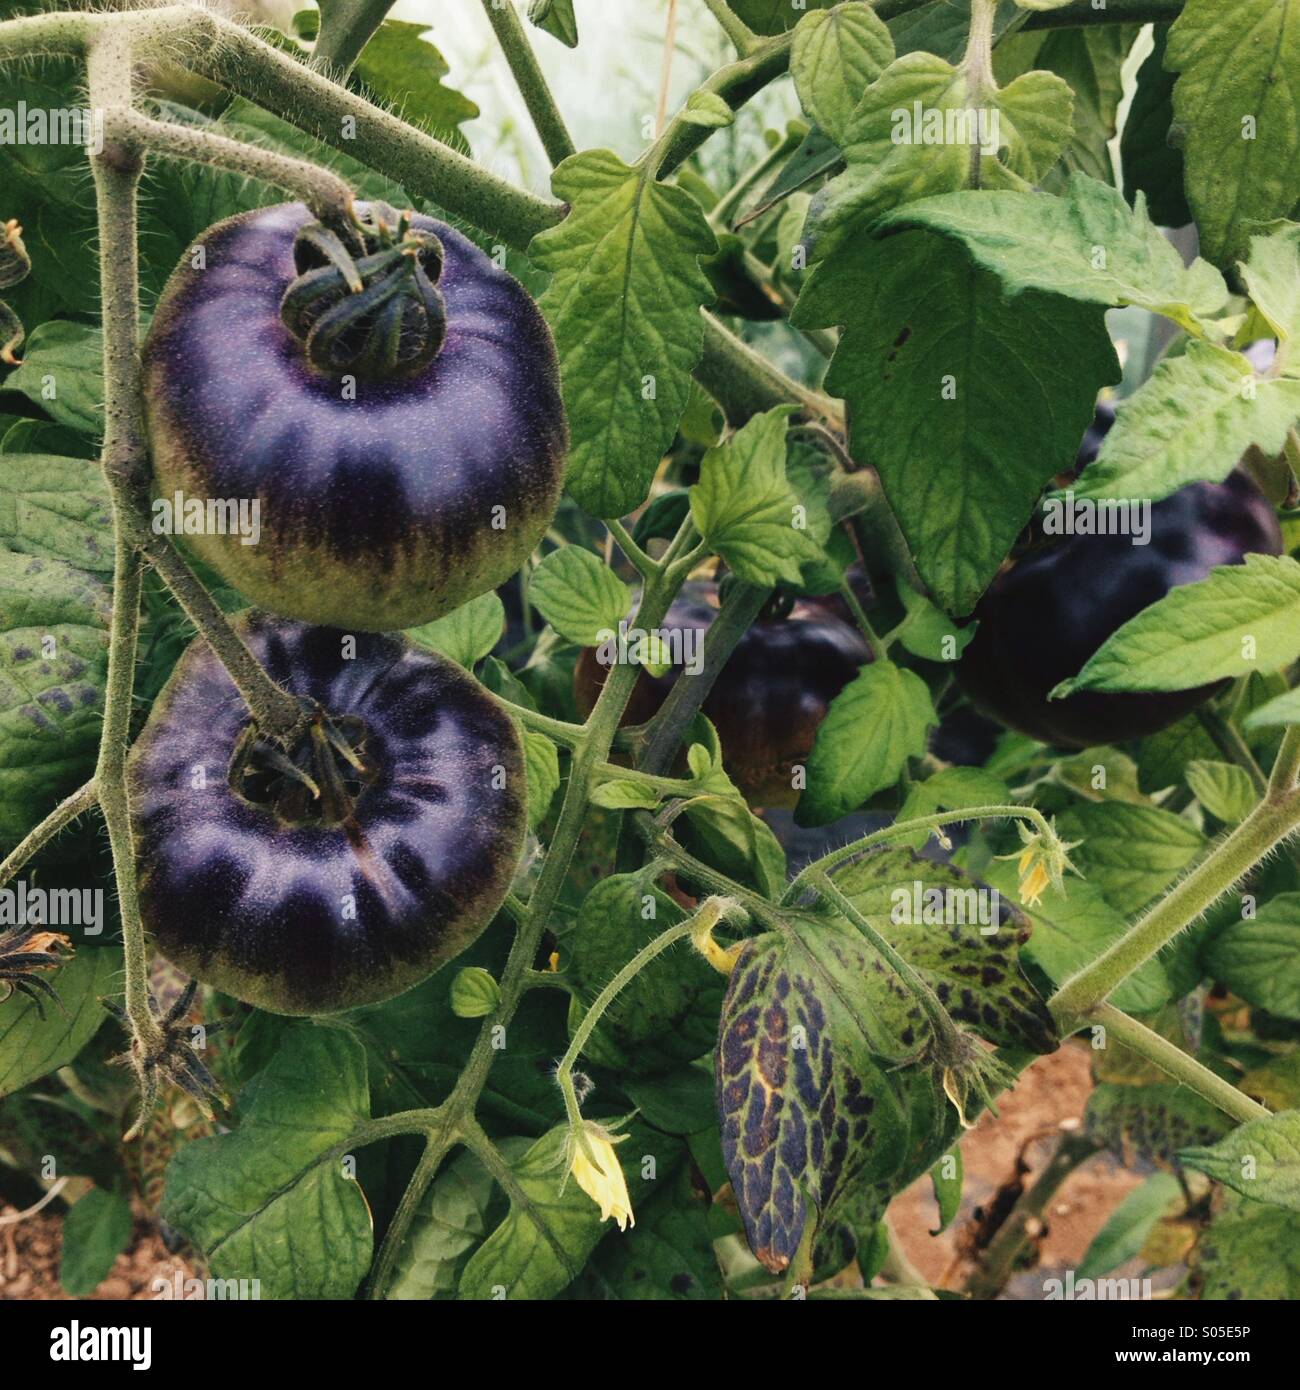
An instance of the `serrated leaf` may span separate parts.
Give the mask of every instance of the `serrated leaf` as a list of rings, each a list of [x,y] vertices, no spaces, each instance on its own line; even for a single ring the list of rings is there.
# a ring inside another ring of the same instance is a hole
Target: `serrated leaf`
[[[1284,346],[1300,332],[1300,225],[1290,222],[1279,223],[1269,234],[1251,237],[1249,259],[1242,269],[1242,276],[1255,307],[1268,323]]]
[[[1182,227],[1193,220],[1184,191],[1184,164],[1182,151],[1170,141],[1174,121],[1173,92],[1176,76],[1164,66],[1169,25],[1160,23],[1155,28],[1153,49],[1138,71],[1136,88],[1123,127],[1120,150],[1126,196],[1131,203],[1139,192],[1145,196],[1151,217],[1161,226]]]
[[[786,435],[792,407],[781,406],[753,418],[723,444],[706,452],[700,466],[700,482],[690,489],[691,516],[706,541],[742,579],[767,588],[782,580],[798,584],[802,564],[814,561],[821,551],[807,530],[795,525],[801,516],[800,504],[786,474]]]
[[[1258,802],[1259,796],[1248,774],[1240,766],[1219,761],[1195,760],[1187,765],[1186,774],[1187,785],[1205,810],[1226,824],[1237,824],[1248,816]]]
[[[110,574],[113,568],[109,491],[99,464],[80,459],[35,454],[0,452],[0,543],[14,551],[55,558],[83,570]]]
[[[682,112],[682,119],[688,123],[711,129],[723,128],[734,123],[735,113],[727,103],[715,93],[707,91],[696,91],[689,97],[686,105]]]
[[[797,819],[804,825],[824,824],[852,811],[874,794],[896,782],[910,758],[924,754],[928,729],[938,723],[928,689],[919,676],[882,659],[865,667],[832,701],[825,719],[818,729],[807,769],[808,784],[798,803]]]
[[[4,389],[18,391],[43,409],[58,423],[95,438],[101,434],[103,419],[102,337],[99,330],[80,323],[52,320],[39,325],[29,334],[22,356],[22,365],[8,375],[4,382]]]
[[[842,132],[841,147],[847,167],[815,199],[807,230],[817,258],[823,258],[855,231],[864,231],[892,210],[927,197],[968,187],[976,159],[984,187],[1027,188],[1053,165],[1070,133],[1072,97],[1068,84],[1049,72],[1029,72],[978,104],[973,98],[966,69],[931,53],[913,52],[895,60],[866,91]]]
[[[1192,824],[1164,809],[1109,800],[1103,803],[1076,805],[1060,817],[1059,829],[1063,839],[1081,842],[1070,856],[1089,885],[1101,892],[1115,911],[1128,918],[1162,891],[1205,847],[1205,838]]]
[[[103,691],[107,672],[110,596],[99,579],[56,560],[0,551],[0,846],[11,846],[93,772],[102,728]]]
[[[843,138],[853,113],[867,87],[876,80],[895,57],[893,41],[887,27],[871,9],[857,5],[841,4],[830,10],[814,10],[805,14],[795,29],[789,67],[804,111],[837,143]]]
[[[399,1253],[387,1298],[402,1301],[454,1299],[461,1270],[471,1251],[487,1236],[486,1222],[494,1191],[494,1181],[473,1154],[467,1151],[458,1155],[429,1187],[417,1211],[408,1236]]]
[[[1300,1110],[1288,1110],[1242,1124],[1214,1146],[1184,1149],[1179,1156],[1181,1162],[1228,1186],[1245,1197],[1300,1213]]]
[[[407,630],[406,634],[417,646],[443,654],[468,670],[489,653],[500,639],[506,622],[504,604],[494,591],[488,591],[441,618],[416,628]]]
[[[1185,690],[1190,671],[1200,683],[1280,669],[1300,656],[1300,564],[1288,557],[1247,554],[1244,564],[1216,567],[1207,579],[1175,588],[1113,634],[1077,675],[1056,688],[1051,697],[1059,698],[1078,690]]]
[[[1238,0],[1227,6],[1216,0],[1188,0],[1169,32],[1166,64],[1180,74],[1173,95],[1176,118],[1183,129],[1187,196],[1198,226],[1202,251],[1213,262],[1225,266],[1244,251],[1251,223],[1289,215],[1300,198],[1300,134],[1295,117],[1300,103],[1300,12],[1287,0]]]
[[[898,210],[882,221],[881,228],[923,226],[963,241],[977,262],[1000,276],[1011,293],[1038,290],[1107,306],[1135,305],[1165,316],[1196,333],[1224,307],[1228,289],[1219,271],[1199,258],[1190,267],[1149,218],[1142,199],[1131,209],[1115,189],[1081,173],[1073,174],[1063,196],[1015,191],[956,192],[930,198]]]
[[[1227,478],[1252,443],[1270,457],[1281,453],[1290,429],[1300,415],[1300,381],[1279,378],[1259,379],[1246,356],[1204,341],[1191,341],[1185,353],[1162,361],[1149,380],[1122,406],[1097,458],[1071,486],[1077,498],[1161,500],[1186,485],[1197,481],[1220,482]]]
[[[932,661],[956,661],[974,636],[979,624],[973,623],[960,627],[946,614],[900,578],[895,585],[905,611],[905,617],[897,630],[897,640],[913,655]]]
[[[545,820],[561,781],[557,749],[550,739],[536,730],[522,729],[528,800],[528,818],[530,828],[536,830]]]
[[[1208,973],[1248,1003],[1286,1019],[1300,1020],[1300,893],[1282,893],[1265,903],[1254,918],[1233,921],[1213,938],[1203,953]]]
[[[1149,1234],[1158,1222],[1181,1198],[1181,1189],[1176,1178],[1171,1173],[1156,1173],[1127,1195],[1091,1242],[1077,1271],[1076,1279],[1095,1279],[1111,1272],[1140,1254]]]
[[[289,1030],[267,1068],[259,1075],[237,1131],[223,1136],[195,1141],[182,1148],[168,1166],[163,1212],[166,1221],[185,1233],[204,1254],[214,1278],[259,1279],[263,1298],[350,1298],[371,1264],[373,1235],[370,1211],[360,1187],[334,1151],[370,1116],[365,1051],[355,1039],[340,1031],[303,1025]]]
[[[1282,1208],[1230,1194],[1221,1209],[1215,1213],[1197,1248],[1196,1267],[1202,1300],[1274,1300],[1288,1302],[1300,1299],[1300,1217]]]
[[[782,1272],[794,1257],[813,1207],[823,1211],[851,1184],[878,1182],[891,1175],[903,1160],[908,1124],[883,1063],[872,1045],[862,977],[839,967],[832,940],[860,941],[855,931],[821,919],[784,935],[770,933],[747,943],[733,971],[722,1011],[715,1060],[718,1110],[724,1157],[752,1251],[769,1272]]]
[[[845,326],[826,384],[850,406],[853,454],[876,467],[924,581],[942,607],[959,616],[970,613],[1030,517],[1042,487],[1054,473],[1071,467],[1101,386],[1118,379],[1119,370],[1101,309],[1038,293],[1006,298],[1000,282],[947,239],[915,233],[878,242],[864,237],[812,271],[793,318],[800,327]],[[1069,355],[1059,352],[1062,340],[1072,344]]]
[[[33,999],[16,991],[0,1004],[0,1099],[17,1091],[33,1081],[71,1062],[109,1017],[99,999],[116,994],[120,986],[121,955],[115,950],[81,947],[70,961],[54,971],[40,974],[57,992],[63,1008],[48,999],[43,999],[43,1014]]]
[[[577,503],[600,518],[626,515],[642,503],[690,398],[690,375],[703,350],[703,320],[699,311],[714,295],[699,262],[718,248],[699,203],[683,189],[653,181],[649,167],[632,169],[610,151],[595,150],[572,156],[555,170],[552,181],[554,195],[572,206],[563,222],[534,239],[529,252],[535,264],[553,277],[540,303],[556,337],[561,363],[563,394],[573,439],[566,484]]]
[[[476,103],[442,82],[451,70],[443,56],[428,38],[429,29],[426,24],[386,19],[369,39],[357,61],[354,71],[381,103],[400,112],[402,119],[466,153],[469,147],[459,126],[481,114]]]
[[[590,798],[591,804],[614,810],[645,809],[655,809],[664,798],[664,793],[650,784],[620,778],[599,783],[592,792]]]
[[[529,601],[560,635],[581,646],[593,647],[616,631],[632,605],[632,591],[597,556],[579,546],[569,545],[549,553],[530,577],[528,588]]]

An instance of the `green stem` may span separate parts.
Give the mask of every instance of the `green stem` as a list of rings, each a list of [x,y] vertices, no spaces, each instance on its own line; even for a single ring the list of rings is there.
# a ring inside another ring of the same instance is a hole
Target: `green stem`
[[[628,560],[643,578],[650,576],[657,568],[657,562],[640,547],[622,522],[616,519],[606,519],[604,524]]]
[[[67,797],[27,834],[0,864],[0,887],[8,881],[67,826],[96,804],[98,797],[96,784],[93,778]]]
[[[696,379],[722,406],[730,424],[737,428],[753,416],[783,404],[796,404],[807,419],[826,423],[835,428],[843,428],[843,415],[840,403],[821,393],[801,385],[775,367],[707,311],[703,311],[705,331],[703,356],[695,371]]]
[[[1068,980],[1049,1001],[1049,1007],[1064,1028],[1091,1014],[1121,983],[1217,901],[1300,826],[1300,797],[1293,795],[1284,802],[1263,801],[1248,818],[1214,846],[1198,865],[1102,954]]]
[[[751,166],[719,200],[709,214],[708,219],[715,231],[728,228],[730,222],[748,192],[754,188],[798,147],[804,137],[796,133],[789,133],[770,149],[764,157]],[[731,230],[736,230],[743,223],[739,223]]]
[[[874,661],[886,660],[887,655],[887,644],[878,636],[868,618],[849,580],[845,577],[840,583],[840,592],[863,636],[870,647]],[[901,628],[901,624],[890,635],[890,641]]]
[[[312,65],[341,82],[346,78],[368,42],[393,7],[395,0],[323,0],[320,6],[320,29],[313,48]]]
[[[772,930],[783,930],[786,926],[785,920],[774,905],[696,858],[683,848],[649,812],[640,811],[633,814],[633,823],[652,855],[667,862],[680,874],[684,875],[716,897],[733,900],[757,922]]]
[[[1297,787],[1297,782],[1300,777],[1300,724],[1288,728],[1274,763],[1267,791],[1268,798],[1277,801],[1288,797]]]
[[[735,14],[726,0],[704,0],[704,4],[733,45],[741,57],[748,56],[761,42],[759,36]]]
[[[1028,821],[1042,836],[1051,837],[1053,833],[1048,822],[1038,810],[1031,806],[1009,804],[987,806],[940,813],[899,821],[830,852],[807,866],[791,882],[782,898],[782,904],[793,903],[818,875],[827,874],[843,863],[875,848],[918,831],[936,830],[945,826],[962,822],[1010,818]]]
[[[576,149],[523,26],[512,4],[498,0],[482,0],[483,7],[499,42],[536,130],[552,166],[558,165],[575,153]]]
[[[1108,1003],[1102,1003],[1089,1011],[1089,1021],[1106,1029],[1108,1035],[1151,1062],[1175,1080],[1191,1089],[1240,1123],[1268,1117],[1271,1112],[1206,1067],[1174,1044]]]
[[[1267,793],[1268,781],[1245,740],[1234,726],[1215,711],[1207,707],[1202,707],[1196,711],[1197,719],[1218,749],[1228,761],[1243,769],[1247,774],[1255,791],[1262,797]]]

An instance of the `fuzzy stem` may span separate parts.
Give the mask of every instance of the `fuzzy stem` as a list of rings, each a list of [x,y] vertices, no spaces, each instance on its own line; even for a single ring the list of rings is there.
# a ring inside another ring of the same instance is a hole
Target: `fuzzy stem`
[[[320,6],[320,25],[312,56],[312,65],[341,82],[346,78],[367,44],[393,7],[395,0],[325,0]]]
[[[523,26],[512,4],[498,0],[482,0],[482,4],[515,79],[516,84],[549,160],[554,167],[574,154],[576,149]]]
[[[566,747],[574,747],[580,744],[585,736],[582,726],[555,719],[513,702],[484,688],[483,692],[491,698],[510,716],[525,726],[543,734]]]
[[[622,522],[616,519],[606,519],[604,524],[628,560],[644,579],[656,569],[656,561],[640,547]]]
[[[96,804],[98,797],[96,783],[92,778],[63,800],[34,828],[28,833],[0,864],[0,887],[8,881],[67,826]]]
[[[1225,758],[1246,772],[1255,791],[1262,797],[1267,791],[1268,781],[1245,740],[1233,725],[1214,710],[1203,707],[1195,711],[1198,721]]]
[[[1300,773],[1300,725],[1288,728],[1274,764],[1267,791],[1269,799],[1275,801],[1282,800],[1295,791]]]
[[[749,55],[761,42],[759,36],[735,14],[726,0],[704,0],[704,4],[733,45],[741,57]]]
[[[1109,1003],[1102,1003],[1089,1012],[1089,1022],[1106,1028],[1108,1035],[1151,1062],[1175,1080],[1191,1089],[1241,1124],[1268,1117],[1271,1112],[1169,1041]]]
[[[1049,1002],[1049,1007],[1064,1028],[1089,1015],[1127,978],[1209,908],[1300,826],[1300,796],[1285,801],[1261,803],[1250,816],[1211,849],[1195,868],[1160,899],[1127,932],[1087,966],[1066,981]]]

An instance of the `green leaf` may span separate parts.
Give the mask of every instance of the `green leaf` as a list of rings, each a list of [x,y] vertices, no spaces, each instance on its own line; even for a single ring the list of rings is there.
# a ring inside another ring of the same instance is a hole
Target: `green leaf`
[[[832,701],[826,717],[818,729],[808,767],[808,784],[798,803],[797,818],[801,825],[825,824],[859,807],[865,800],[897,781],[909,759],[924,754],[928,730],[938,722],[927,686],[918,675],[882,659],[862,668],[854,679]]]
[[[608,1229],[594,1201],[571,1179],[561,1188],[568,1124],[550,1130],[511,1165],[516,1185],[508,1215],[472,1256],[460,1277],[459,1300],[537,1300],[555,1297],[577,1276]],[[642,1199],[672,1178],[684,1155],[680,1142],[635,1122],[625,1128],[631,1137],[614,1150],[626,1177],[635,1212]],[[656,1176],[652,1182],[642,1177],[652,1158]]]
[[[555,334],[560,355],[564,398],[573,440],[568,469],[568,489],[580,506],[597,517],[622,516],[636,509],[645,499],[660,458],[669,445],[690,397],[690,375],[703,350],[703,320],[699,310],[714,297],[699,260],[716,252],[717,242],[696,199],[682,189],[654,181],[648,167],[631,168],[610,151],[594,150],[570,157],[555,170],[552,181],[554,195],[572,206],[563,222],[534,239],[529,252],[535,264],[553,277],[540,303]]]
[[[350,1299],[371,1263],[373,1239],[371,1216],[364,1195],[335,1150],[370,1116],[365,1053],[357,1041],[343,1032],[305,1024],[289,1030],[268,1067],[252,1082],[239,1128],[233,1133],[189,1143],[168,1164],[163,1219],[191,1237],[216,1278],[260,1280],[263,1298]]]
[[[1260,379],[1245,355],[1202,341],[1191,341],[1184,354],[1164,360],[1150,378],[1120,410],[1097,458],[1071,487],[1077,498],[1161,500],[1185,485],[1198,481],[1221,482],[1232,472],[1251,443],[1257,445],[1270,457],[1281,454],[1290,429],[1300,415],[1300,381],[1282,378]]]
[[[496,979],[481,967],[470,966],[458,970],[452,980],[450,1000],[453,1013],[459,1018],[482,1018],[493,1012],[500,1003],[501,991]]]
[[[960,810],[983,806],[1007,804],[1012,798],[1006,783],[982,768],[955,766],[943,770],[922,781],[913,783],[897,816],[899,822],[928,816],[940,811]],[[897,841],[914,849],[921,849],[931,837],[932,832],[921,830]]]
[[[1020,971],[1019,952],[1029,938],[1028,922],[1001,895],[951,865],[928,860],[909,849],[889,848],[871,852],[835,873],[836,885],[868,920],[921,974],[953,1017],[996,1045],[1043,1053],[1056,1049],[1059,1040],[1049,1011]],[[909,990],[865,940],[853,932],[857,945],[842,944],[843,957],[860,956],[862,973],[872,976],[874,1016],[888,1028],[898,1051],[909,1054],[924,1046],[931,1032]]]
[[[934,1198],[939,1208],[939,1226],[929,1233],[933,1236],[940,1234],[948,1228],[956,1217],[960,1208],[964,1182],[963,1162],[960,1147],[955,1147],[935,1164],[931,1171],[931,1178]]]
[[[24,1086],[73,1061],[108,1017],[100,1002],[101,996],[113,996],[120,987],[120,954],[114,950],[82,947],[70,961],[54,972],[40,975],[57,991],[63,1009],[49,999],[43,999],[43,1017],[34,1000],[16,992],[0,1004],[0,1098],[21,1090]]]
[[[22,364],[4,380],[4,389],[18,391],[43,409],[58,423],[96,438],[101,434],[103,417],[102,338],[99,330],[82,324],[57,320],[42,323],[31,332],[24,347]]]
[[[1092,1091],[1085,1109],[1085,1128],[1126,1164],[1135,1159],[1171,1163],[1190,1143],[1212,1144],[1232,1128],[1232,1121],[1210,1102],[1189,1089],[1170,1081],[1138,1085],[1102,1083]]]
[[[917,50],[924,50],[937,53],[955,62],[964,56],[969,36],[971,0],[923,0],[920,4],[890,20],[888,25],[900,55]],[[1001,0],[995,13],[993,35],[995,45],[1011,34],[1026,19],[1012,0]]]
[[[1300,723],[1300,689],[1289,691],[1271,700],[1251,712],[1244,721],[1244,727],[1252,729]]]
[[[1273,1300],[1291,1302],[1300,1299],[1300,1218],[1285,1209],[1230,1194],[1198,1244],[1197,1269],[1201,1281],[1199,1295],[1202,1300]]]
[[[843,131],[841,145],[847,167],[819,195],[809,220],[808,233],[819,260],[853,232],[866,229],[894,208],[969,186],[973,161],[978,158],[983,186],[1026,189],[1054,165],[1071,130],[1072,95],[1067,84],[1050,72],[1028,72],[992,96],[975,99],[966,70],[934,54],[915,52],[896,59],[866,91]],[[997,128],[990,128],[989,111],[997,114]]]
[[[1184,163],[1182,151],[1171,143],[1171,129],[1174,123],[1173,92],[1176,76],[1164,67],[1169,25],[1156,24],[1153,48],[1137,73],[1137,84],[1121,134],[1120,158],[1126,195],[1131,203],[1139,192],[1145,196],[1151,217],[1161,226],[1182,227],[1193,220],[1184,191]]]
[[[803,0],[800,4],[793,0],[728,0],[729,6],[742,21],[758,35],[775,35],[793,28],[804,16],[808,10],[829,9],[837,0]]]
[[[869,1014],[855,931],[826,919],[797,924],[788,934],[770,933],[747,942],[731,975],[720,1024],[714,1063],[724,1158],[752,1251],[767,1270],[777,1274],[790,1265],[813,1209],[825,1211],[842,1190],[888,1178],[903,1161],[908,1135],[908,1121],[872,1039],[880,1034]],[[841,941],[855,953],[842,963],[834,951]]]
[[[989,190],[948,193],[910,205],[884,219],[882,228],[923,226],[963,241],[979,264],[1000,275],[1009,291],[1038,290],[1114,307],[1132,304],[1166,316],[1196,333],[1224,307],[1228,289],[1219,271],[1201,259],[1186,267],[1179,253],[1149,219],[1142,199],[1131,210],[1117,190],[1081,173],[1073,174],[1062,197],[1030,192]]]
[[[75,1298],[88,1296],[106,1279],[117,1258],[126,1248],[134,1227],[130,1204],[122,1194],[94,1187],[73,1204],[62,1224],[62,1246],[59,1278],[64,1292]]]
[[[731,125],[735,119],[735,113],[727,103],[717,94],[706,91],[696,91],[690,96],[682,113],[682,119],[689,123],[712,129],[722,128]]]
[[[109,594],[98,579],[55,560],[0,551],[0,846],[12,846],[94,770],[102,726],[102,706],[108,656]]]
[[[670,1072],[707,1053],[714,1042],[717,1014],[726,983],[687,942],[680,942],[652,961],[634,977],[601,1017],[583,1053],[593,1061],[632,1076],[643,1077]],[[618,874],[602,880],[586,895],[576,925],[560,937],[562,966],[574,990],[578,1016],[637,952],[684,918],[681,909],[642,874]]]
[[[560,635],[581,646],[595,647],[616,631],[632,605],[632,592],[596,555],[580,546],[570,545],[550,552],[533,573],[528,584],[528,600]]]
[[[899,578],[895,585],[905,611],[905,617],[896,630],[898,640],[908,652],[925,660],[938,661],[956,661],[974,636],[979,625],[974,622],[962,628],[926,598],[916,592],[906,580]]]
[[[841,4],[830,10],[813,10],[804,15],[795,30],[789,67],[804,111],[837,143],[843,139],[853,113],[868,86],[878,78],[895,56],[894,43],[888,29],[870,8],[859,5]]]
[[[528,11],[528,17],[531,23],[546,32],[569,48],[577,48],[579,38],[573,0],[531,0]]]
[[[1236,824],[1245,819],[1258,803],[1259,796],[1248,774],[1240,766],[1219,761],[1198,760],[1188,763],[1186,770],[1187,785],[1205,810],[1227,825]]]
[[[1059,830],[1063,839],[1082,841],[1070,856],[1089,885],[1100,891],[1115,911],[1128,918],[1163,890],[1205,846],[1204,836],[1190,823],[1166,810],[1114,801],[1074,806],[1060,818]]]
[[[793,407],[781,406],[751,419],[725,443],[706,452],[700,466],[700,482],[690,489],[691,514],[706,541],[745,581],[768,588],[780,580],[798,584],[802,564],[815,560],[821,551],[806,529],[799,528],[804,511],[786,475],[786,434]]]
[[[1288,1110],[1242,1124],[1212,1147],[1185,1148],[1179,1156],[1182,1163],[1204,1173],[1246,1197],[1300,1213],[1300,1110]]]
[[[668,1133],[690,1135],[714,1128],[716,1120],[713,1077],[709,1062],[702,1060],[674,1071],[647,1078],[629,1078],[623,1088],[649,1124]]]
[[[664,798],[664,792],[649,783],[620,778],[599,783],[593,790],[590,799],[593,804],[610,810],[655,809]]]
[[[0,543],[14,551],[55,558],[83,570],[111,573],[113,566],[108,488],[99,464],[80,459],[18,453],[0,452]]]
[[[1233,921],[1212,939],[1204,953],[1206,971],[1251,1005],[1288,1019],[1300,1020],[1300,893],[1281,893],[1263,905],[1254,918]]]
[[[460,1274],[471,1252],[486,1237],[488,1215],[494,1194],[494,1181],[472,1153],[464,1150],[451,1162],[426,1192],[414,1217],[408,1238],[401,1246],[387,1298],[404,1301],[447,1300],[455,1298]]]
[[[1300,656],[1300,564],[1291,558],[1249,553],[1242,565],[1217,566],[1205,580],[1177,587],[1121,627],[1090,659],[1078,676],[1062,683],[1051,694],[1058,699],[1079,690],[1184,690],[1192,672],[1198,684],[1280,669]]]
[[[976,267],[961,248],[940,237],[912,234],[880,241],[862,238],[813,270],[796,307],[795,322],[802,327],[845,326],[826,384],[851,407],[853,453],[875,465],[925,583],[943,607],[960,616],[970,612],[1023,529],[1045,482],[1072,465],[1102,385],[1117,380],[1119,371],[1101,310],[1039,293],[1007,298],[997,277]]]
[[[442,84],[451,69],[439,51],[426,37],[428,25],[386,19],[365,45],[354,70],[379,102],[400,112],[402,119],[466,153],[469,146],[458,126],[480,115],[478,106],[463,94]]]
[[[418,646],[444,655],[469,670],[491,651],[500,639],[506,622],[503,602],[494,591],[488,591],[439,619],[407,631],[406,635]]]
[[[1217,0],[1188,0],[1169,33],[1166,64],[1180,74],[1174,89],[1174,110],[1184,136],[1187,196],[1199,229],[1202,251],[1213,262],[1225,266],[1244,252],[1251,223],[1291,214],[1300,190],[1300,134],[1295,117],[1300,103],[1300,12],[1287,0],[1239,0],[1228,6]]]
[[[522,729],[527,785],[529,827],[535,831],[545,820],[561,781],[557,749],[550,739],[536,730]]]
[[[1282,222],[1266,236],[1251,237],[1249,260],[1242,269],[1242,276],[1255,307],[1268,323],[1284,346],[1300,332],[1300,225],[1292,222]]]
[[[1076,1279],[1094,1279],[1106,1275],[1140,1254],[1150,1233],[1163,1216],[1180,1201],[1182,1191],[1174,1174],[1161,1172],[1153,1175],[1127,1195],[1091,1242],[1076,1273]]]

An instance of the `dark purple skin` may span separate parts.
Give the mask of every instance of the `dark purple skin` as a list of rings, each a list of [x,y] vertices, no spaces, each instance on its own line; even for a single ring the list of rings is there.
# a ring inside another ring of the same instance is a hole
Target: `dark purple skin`
[[[511,721],[457,665],[390,636],[358,635],[353,659],[342,657],[344,634],[253,614],[240,620],[242,634],[271,677],[296,694],[316,700],[335,716],[360,716],[368,730],[363,752],[378,773],[356,798],[352,819],[338,827],[283,825],[271,811],[240,798],[229,786],[227,766],[249,715],[241,697],[206,643],[199,639],[184,653],[130,755],[130,781],[144,923],[164,955],[195,977],[257,1007],[288,1015],[326,1014],[389,998],[417,984],[472,943],[504,901],[520,856],[526,827],[526,783],[520,744]],[[204,769],[204,786],[194,787],[196,768]]]
[[[1202,580],[1217,566],[1242,563],[1248,553],[1282,554],[1283,543],[1276,515],[1250,478],[1239,470],[1221,484],[1199,483],[1184,487],[1151,508],[1151,544],[1137,547],[1125,535],[1074,537],[1028,552],[995,580],[974,612],[980,626],[957,667],[957,681],[976,706],[1002,723],[1046,743],[1080,748],[1147,736],[1174,723],[1222,688],[1223,682],[1168,693],[1083,692],[1052,702],[1046,696],[1058,683],[1075,675],[1116,630],[1177,586]]]
[[[408,380],[356,382],[355,399],[345,399],[342,380],[309,367],[298,341],[279,319],[280,299],[295,276],[293,237],[311,217],[301,204],[285,204],[230,218],[203,234],[206,269],[193,270],[188,254],[164,288],[145,348],[144,367],[156,495],[260,501],[261,543],[245,547],[238,535],[187,535],[186,543],[253,602],[278,614],[350,630],[395,630],[430,621],[504,581],[519,569],[544,533],[558,504],[568,440],[554,344],[539,309],[520,284],[453,228],[417,214],[412,227],[437,234],[446,252],[438,287],[446,301],[447,338],[438,357]],[[504,507],[504,529],[492,527],[497,506]]]

